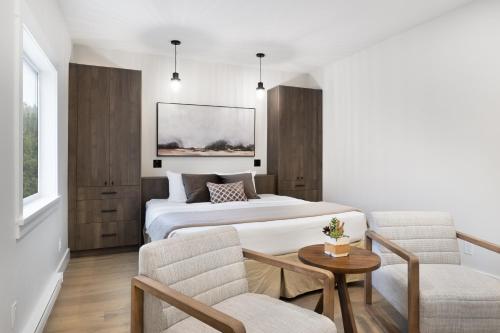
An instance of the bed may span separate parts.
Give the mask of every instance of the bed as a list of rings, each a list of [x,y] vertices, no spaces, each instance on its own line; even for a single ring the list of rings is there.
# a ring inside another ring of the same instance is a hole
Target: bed
[[[304,200],[274,194],[274,177],[269,175],[257,175],[255,179],[256,187],[261,199],[252,199],[246,202],[230,202],[218,204],[212,204],[208,202],[187,204],[168,201],[165,186],[166,178],[160,177],[143,179],[143,200],[144,208],[143,221],[145,241],[157,240],[195,232],[208,229],[215,226],[193,226],[169,228],[169,217],[186,215],[203,220],[212,214],[213,218],[238,215],[247,212],[288,210],[294,207],[301,210],[305,210],[314,204]],[[342,207],[338,213],[332,213],[317,215],[311,214],[302,217],[269,219],[261,218],[257,222],[249,221],[242,223],[231,223],[237,230],[243,247],[268,254],[274,255],[294,261],[298,261],[297,252],[301,247],[324,242],[326,237],[321,231],[330,219],[334,216],[345,222],[345,231],[350,238],[353,245],[363,247],[364,234],[366,230],[366,218],[364,214],[356,210]],[[246,263],[249,278],[250,288],[253,292],[263,293],[275,297],[284,297],[291,298],[304,293],[321,288],[321,284],[317,281],[313,281],[293,272],[285,271],[260,263],[248,259]],[[349,281],[360,280],[361,276],[350,276]],[[162,232],[158,233],[158,227],[163,227]],[[317,211],[330,212],[324,209]]]

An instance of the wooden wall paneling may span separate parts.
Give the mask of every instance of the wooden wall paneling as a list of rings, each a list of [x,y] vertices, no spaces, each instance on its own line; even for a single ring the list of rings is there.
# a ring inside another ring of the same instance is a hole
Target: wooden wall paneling
[[[168,198],[169,194],[169,186],[167,177],[143,177],[141,180],[141,226],[143,227],[145,222],[146,206],[146,202],[152,199],[164,199]]]
[[[276,179],[275,175],[270,175],[272,174],[265,175],[259,174],[254,177],[255,182],[256,192],[259,194],[275,194],[277,193],[276,188],[277,188]]]
[[[77,120],[77,180],[78,186],[107,186],[109,182],[109,69],[101,67],[78,65],[78,90],[77,107],[78,111]]]
[[[111,185],[140,185],[141,145],[141,71],[114,69],[110,69],[110,122],[109,127],[110,139],[110,181]]]

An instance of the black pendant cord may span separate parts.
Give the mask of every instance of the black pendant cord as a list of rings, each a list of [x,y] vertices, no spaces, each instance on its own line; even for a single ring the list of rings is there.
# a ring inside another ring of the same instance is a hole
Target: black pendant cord
[[[178,72],[176,71],[177,57],[177,53],[176,49],[177,45],[174,45],[174,72]]]
[[[260,62],[259,71],[259,82],[262,82],[262,76],[261,72],[262,68],[262,62],[261,64],[262,58],[263,57],[259,57],[259,64]]]

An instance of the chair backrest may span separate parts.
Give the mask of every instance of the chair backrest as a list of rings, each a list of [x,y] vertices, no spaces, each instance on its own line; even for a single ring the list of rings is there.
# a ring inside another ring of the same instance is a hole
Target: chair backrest
[[[422,212],[394,211],[392,212],[375,212],[371,214],[370,224],[370,228],[386,238],[393,241],[404,248],[418,256],[421,264],[460,264],[460,256],[453,219],[449,213],[439,212]],[[384,265],[405,263],[401,258],[374,242],[373,250],[381,256],[383,266]]]
[[[194,298],[208,305],[213,305],[231,297],[248,292],[248,283],[245,270],[241,245],[236,230],[232,227],[217,227],[209,230],[171,238],[150,243],[141,247],[139,254],[139,274],[149,277],[166,285],[186,295]],[[146,333],[159,333],[178,322],[188,317],[185,313],[150,295],[145,294],[144,305],[144,328]]]

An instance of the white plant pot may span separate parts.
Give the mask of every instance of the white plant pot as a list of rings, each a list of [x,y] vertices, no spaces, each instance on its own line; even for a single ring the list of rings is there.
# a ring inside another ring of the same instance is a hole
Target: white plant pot
[[[350,249],[350,238],[347,236],[336,239],[332,238],[328,238],[328,239],[329,240],[325,241],[324,250],[325,254],[335,257],[344,257],[349,255]]]

